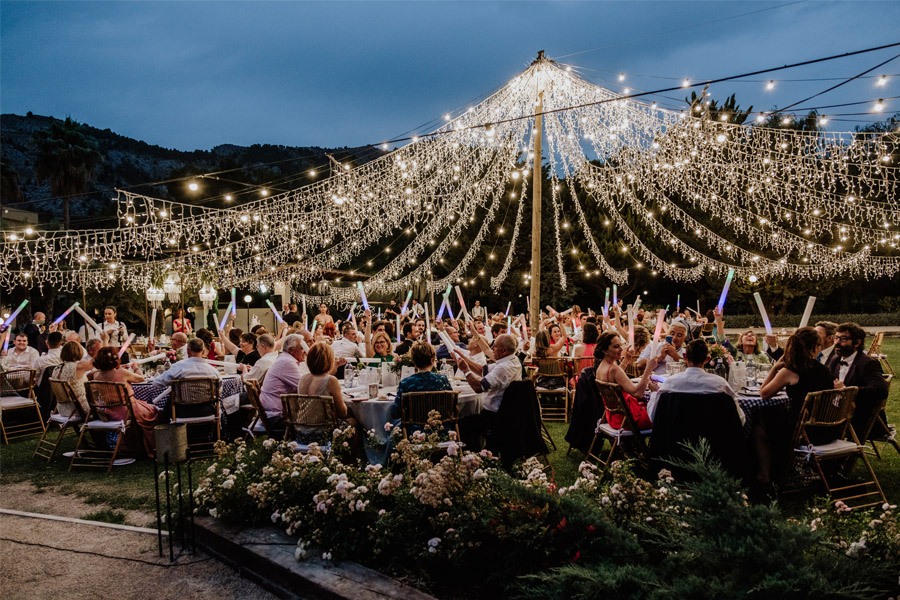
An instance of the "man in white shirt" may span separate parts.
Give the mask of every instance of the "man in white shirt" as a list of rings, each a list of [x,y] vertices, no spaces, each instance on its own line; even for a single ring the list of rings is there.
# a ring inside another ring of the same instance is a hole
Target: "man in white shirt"
[[[476,393],[485,393],[482,405],[482,410],[495,414],[499,410],[503,395],[510,383],[521,380],[522,366],[515,353],[517,344],[515,338],[508,334],[502,334],[495,339],[493,350],[495,362],[482,367],[466,357],[459,361],[459,368],[465,375],[467,382]]]
[[[50,367],[62,364],[60,355],[62,347],[62,334],[57,331],[52,331],[47,338],[48,351],[34,361],[33,366],[37,371],[36,386],[40,386],[45,370]]]
[[[360,335],[356,328],[352,322],[347,321],[343,323],[341,328],[342,338],[333,341],[331,345],[336,358],[344,358],[351,362],[356,362],[357,360],[366,356],[365,347],[360,341]]]
[[[15,334],[14,343],[14,347],[8,351],[2,362],[4,369],[10,370],[20,368],[33,368],[35,363],[39,357],[38,351],[34,348],[28,345],[28,336],[24,333]]]
[[[262,383],[267,372],[274,363],[278,356],[278,353],[274,351],[275,342],[274,337],[270,334],[263,334],[257,338],[257,347],[260,357],[255,364],[244,373],[244,379],[256,379]],[[241,367],[247,368],[246,364]]]
[[[661,376],[666,374],[666,364],[683,360],[685,353],[685,342],[688,331],[687,325],[681,320],[677,320],[671,325],[666,341],[662,345],[650,343],[644,349],[641,353],[637,362],[638,369],[642,369],[644,365],[654,351],[658,354],[656,356],[658,363],[654,373]],[[659,346],[658,350],[655,346]]]
[[[485,308],[480,305],[480,301],[476,300],[472,308],[470,316],[474,319],[485,319],[486,315]]]
[[[653,394],[647,406],[648,415],[653,420],[660,395],[667,392],[701,394],[715,394],[724,393],[732,398],[742,425],[745,423],[745,416],[736,398],[736,394],[726,380],[719,376],[705,371],[703,366],[709,358],[708,346],[704,340],[694,340],[686,347],[685,358],[687,367],[683,372],[668,376],[657,392]]]

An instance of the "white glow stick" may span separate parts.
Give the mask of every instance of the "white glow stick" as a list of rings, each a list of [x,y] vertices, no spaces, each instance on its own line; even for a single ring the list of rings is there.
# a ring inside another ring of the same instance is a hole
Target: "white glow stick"
[[[313,335],[314,335],[317,328],[318,328],[319,322],[315,320],[314,320],[313,324],[313,328],[310,333]]]
[[[453,313],[452,308],[448,300],[447,307],[448,313],[449,313],[452,320],[456,320],[456,319]]]
[[[3,326],[7,326],[10,325],[29,302],[27,299],[22,301],[22,302],[16,310],[3,322]]]
[[[719,312],[721,312],[724,306],[729,289],[735,273],[735,268],[729,268],[725,283],[718,302],[717,307]]]
[[[157,312],[157,308],[153,308],[151,315],[149,333],[148,337],[152,342],[155,338],[155,327]]]
[[[231,288],[231,294],[232,298],[231,303],[231,309],[232,315],[236,317],[236,288]]]
[[[564,311],[561,312],[560,315],[565,315],[571,313],[573,310],[573,308],[569,308]]]
[[[509,301],[508,304],[505,315],[508,317],[509,317],[509,313],[511,309],[511,301]]]
[[[409,290],[405,301],[401,309],[401,314],[405,314],[407,312],[407,308],[410,301],[413,293],[412,290]]]
[[[608,287],[607,286],[605,294],[605,298],[603,312],[603,313],[605,317],[608,313],[610,304],[610,288]]]
[[[142,359],[130,361],[130,364],[135,364],[139,365],[148,363],[163,359],[167,356],[165,352],[159,352],[143,358]]]
[[[634,347],[635,328],[634,323],[634,309],[630,304],[627,308],[628,319],[629,323],[628,330],[628,343],[630,347]]]
[[[472,320],[466,308],[464,300],[463,295],[459,286],[455,286],[455,290],[460,303],[461,307],[460,311],[462,315],[464,315],[467,322]]]
[[[224,326],[229,316],[232,311],[232,307],[235,305],[233,300],[226,308],[226,310],[223,315],[223,316],[219,325],[219,331],[224,330]]]
[[[666,309],[659,309],[658,314],[655,332],[653,338],[654,343],[658,342],[660,338],[665,318]]]
[[[529,339],[529,337],[527,333],[527,328],[524,318],[520,323],[522,335],[523,343]]]
[[[426,329],[426,340],[429,344],[431,341],[431,331],[428,304],[426,301],[424,304],[425,313]]]
[[[307,343],[304,339],[301,338],[300,346],[305,350],[303,351],[307,352],[309,351],[309,347]]]
[[[352,320],[354,316],[355,311],[357,307],[357,302],[354,301],[354,302],[351,308],[347,317],[347,320]]]
[[[687,310],[697,315],[697,317],[701,317],[700,313],[692,308],[690,307],[686,307]]]
[[[273,303],[272,303],[270,299],[266,299],[266,303],[272,311],[276,319],[279,323],[283,323],[284,320],[277,310]]]
[[[380,307],[378,310],[377,316],[378,320],[381,320],[382,318],[382,312]]]
[[[527,310],[530,314],[531,310],[530,295],[528,296],[526,296]]]
[[[307,320],[307,314],[306,297],[304,293],[302,296],[301,294],[302,302],[302,311],[304,322],[303,324],[304,328],[308,329],[307,323],[306,318]]]
[[[809,296],[808,301],[799,326],[800,328],[805,327],[808,325],[816,299],[816,296]]]
[[[641,305],[641,298],[639,294],[632,308],[633,314],[634,315],[636,315]]]
[[[617,305],[618,303],[617,288],[617,284],[613,284],[612,288],[613,290],[613,305]]]
[[[400,319],[400,315],[396,315],[396,332],[397,342],[400,343],[402,342],[401,332],[401,328],[400,326],[401,322]]]
[[[100,326],[80,307],[82,306],[76,306],[75,311],[79,313],[83,317],[87,324],[91,326],[95,331],[100,332],[101,330]]]
[[[131,333],[126,341],[120,348],[118,352],[118,357],[120,358],[123,356],[134,339],[136,335],[135,333]]]
[[[52,325],[57,325],[65,319],[80,303],[76,302],[58,317],[53,321]]]
[[[759,293],[755,291],[754,297],[761,315],[765,328],[767,335],[772,335],[773,333],[772,327],[763,302]]]
[[[236,363],[232,362],[231,363],[209,359],[202,359],[207,363],[211,365],[225,367],[235,367]]]
[[[436,319],[440,320],[442,319],[443,313],[446,308],[448,303],[448,299],[445,297],[442,302]]]
[[[357,286],[359,290],[362,302],[365,310],[370,310],[370,308],[364,288],[362,281],[357,281]]]

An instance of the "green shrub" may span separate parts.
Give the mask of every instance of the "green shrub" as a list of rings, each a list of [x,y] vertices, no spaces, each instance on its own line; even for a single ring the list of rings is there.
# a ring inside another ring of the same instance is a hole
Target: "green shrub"
[[[849,322],[854,322],[863,327],[894,326],[900,326],[900,312],[883,313],[843,314],[813,314],[810,319],[810,324],[820,321],[830,321],[838,323]],[[725,327],[742,329],[751,327],[763,328],[762,318],[757,315],[725,315]],[[777,329],[784,328],[792,329],[797,327],[801,321],[802,315],[769,315],[773,328]]]

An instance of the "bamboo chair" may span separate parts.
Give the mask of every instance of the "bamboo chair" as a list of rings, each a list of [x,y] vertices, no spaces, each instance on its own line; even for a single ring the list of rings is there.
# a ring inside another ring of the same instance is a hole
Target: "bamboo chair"
[[[87,420],[81,428],[69,466],[69,472],[75,467],[105,468],[109,474],[113,466],[133,463],[135,459],[117,459],[126,432],[129,428],[137,426],[134,419],[132,405],[127,384],[119,382],[87,382],[85,386],[90,410]],[[84,438],[87,432],[96,432],[102,434],[117,433],[116,442],[111,450],[83,447]],[[109,420],[103,411],[123,406],[127,408],[126,418],[122,420]]]
[[[0,372],[0,433],[3,439],[3,443],[9,443],[9,440],[45,433],[46,429],[35,394],[36,369],[22,368]],[[6,419],[13,414],[30,410],[34,410],[34,419],[24,418],[20,421],[18,417],[10,422]]]
[[[866,354],[870,357],[879,360],[882,367],[883,372],[893,376],[895,373],[886,356],[882,351],[882,347],[884,336],[884,332],[878,332],[875,335],[868,351]]]
[[[171,387],[171,422],[184,422],[188,428],[188,451],[193,458],[212,456],[215,443],[221,439],[221,405],[219,396],[220,380],[216,378],[190,378],[173,381]],[[214,439],[210,440],[197,440],[191,441],[190,428],[197,425],[213,427]],[[209,410],[211,414],[196,414]],[[178,416],[178,410],[182,410],[182,416]]]
[[[250,423],[246,430],[252,437],[265,434],[272,439],[283,439],[284,433],[280,428],[276,428],[268,414],[262,406],[260,398],[260,381],[253,379],[249,379],[245,381],[245,387],[249,401],[252,407],[253,413]]]
[[[459,419],[459,412],[458,401],[459,391],[437,391],[407,392],[401,396],[401,425],[405,436],[409,437],[409,426],[424,428],[428,423],[428,416],[431,411],[437,411],[441,418],[441,423],[445,430],[453,429],[456,433],[456,442],[460,441],[460,435],[458,423]]]
[[[857,387],[842,388],[809,393],[804,402],[794,437],[795,452],[811,460],[817,469],[819,477],[827,492],[833,499],[842,501],[853,509],[884,504],[887,500],[861,444],[851,424],[851,419],[855,406]],[[842,485],[834,485],[823,467],[823,463],[835,460],[844,461],[852,456],[862,460],[871,479],[861,482]],[[835,428],[838,432],[836,439],[824,444],[813,445],[808,434],[818,428]]]
[[[58,406],[63,405],[72,405],[73,409],[69,417],[61,416],[57,411],[51,414],[47,422],[46,430],[39,440],[33,456],[46,459],[48,463],[53,461],[64,437],[70,426],[74,428],[85,422],[86,416],[69,381],[54,379],[50,379],[51,390]],[[56,425],[59,430],[55,440],[47,439],[50,433],[51,425]]]
[[[542,420],[555,421],[569,422],[569,379],[565,366],[566,360],[555,357],[550,358],[534,358],[538,368],[536,377],[561,377],[564,383],[563,388],[553,389],[536,386],[536,391],[541,402]],[[558,404],[561,397],[562,405]]]
[[[331,435],[338,424],[334,402],[332,396],[318,395],[282,394],[283,417],[285,424],[285,440],[291,440],[291,445],[295,452],[308,452],[310,445],[295,441],[300,434],[307,434],[312,430],[321,429],[330,441]],[[330,451],[330,442],[321,445],[324,452]]]
[[[649,455],[645,440],[651,435],[652,430],[640,430],[637,425],[623,397],[621,387],[617,384],[599,381],[595,381],[605,408],[611,413],[623,415],[624,420],[621,429],[615,429],[608,423],[602,420],[598,422],[595,435],[587,454],[587,458],[595,460],[606,470],[617,455],[617,451],[627,457],[637,458],[643,465],[649,465]],[[609,440],[611,446],[609,452],[603,457],[600,453],[604,440]]]
[[[882,404],[879,410],[874,412],[872,420],[868,425],[863,438],[863,443],[868,442],[877,458],[881,459],[880,452],[875,442],[890,444],[900,455],[900,446],[896,439],[896,428],[891,424],[887,422],[887,416],[884,409],[885,409],[887,399],[885,399]],[[889,387],[894,377],[890,373],[883,376],[888,383]],[[877,437],[871,437],[871,432],[877,426],[880,433]]]

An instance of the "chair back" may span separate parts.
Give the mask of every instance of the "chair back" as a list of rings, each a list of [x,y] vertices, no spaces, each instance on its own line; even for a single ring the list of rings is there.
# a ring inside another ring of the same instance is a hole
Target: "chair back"
[[[261,388],[259,380],[253,379],[248,379],[244,382],[248,398],[254,410],[255,414],[251,421],[250,430],[252,430],[257,420],[262,423],[264,429],[269,437],[274,437],[273,432],[274,431],[270,421],[261,403],[260,396],[260,390]]]
[[[818,428],[834,428],[837,439],[845,439],[848,429],[853,432],[850,422],[855,408],[855,399],[858,391],[858,387],[847,387],[840,389],[833,389],[808,393],[800,412],[800,417],[795,434],[792,448],[797,446],[802,438],[809,444],[809,439],[806,431],[807,427]],[[855,431],[851,437],[856,438]]]
[[[123,382],[90,381],[85,384],[86,394],[91,412],[90,419],[109,420],[104,411],[106,410],[123,406],[127,407],[129,422],[133,419],[132,407],[129,392],[128,385]]]
[[[622,415],[624,420],[623,424],[623,428],[627,427],[630,430],[640,439],[640,431],[632,414],[625,400],[620,385],[601,381],[595,379],[595,381],[605,408],[610,413]]]
[[[189,405],[209,404],[219,401],[219,391],[220,379],[210,377],[208,378],[189,378],[173,381],[171,385],[171,398],[172,404]]]
[[[490,449],[500,455],[503,466],[510,467],[518,458],[550,454],[542,435],[541,422],[541,407],[534,382],[528,379],[511,382],[504,392],[490,441]]]
[[[334,401],[331,396],[317,395],[283,394],[281,398],[283,407],[283,418],[289,430],[292,426],[297,432],[299,427],[334,427],[337,423]]]
[[[83,419],[86,419],[87,415],[85,415],[83,409],[73,388],[70,382],[66,380],[56,379],[50,378],[50,388],[57,405],[63,404],[72,405],[76,414]]]
[[[34,387],[37,373],[35,369],[27,368],[19,368],[0,372],[0,395],[17,395],[30,398],[34,398]]]
[[[874,336],[871,344],[866,354],[870,356],[881,354],[881,352],[884,336],[884,332],[877,332]]]
[[[549,357],[547,358],[535,358],[535,361],[538,368],[537,376],[556,377],[565,377],[564,359],[561,359],[557,357]]]
[[[437,411],[440,415],[442,424],[446,427],[450,424],[453,428],[457,430],[459,410],[458,405],[458,391],[444,391],[437,391],[407,392],[401,396],[401,423],[404,428],[410,425],[424,427],[428,422],[428,414],[432,411]]]

